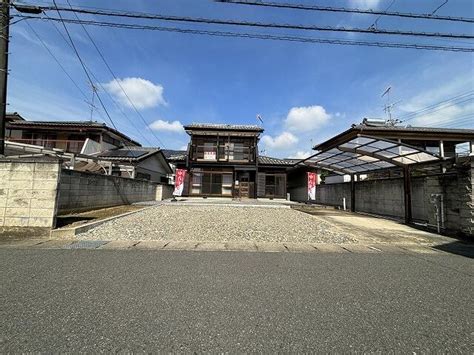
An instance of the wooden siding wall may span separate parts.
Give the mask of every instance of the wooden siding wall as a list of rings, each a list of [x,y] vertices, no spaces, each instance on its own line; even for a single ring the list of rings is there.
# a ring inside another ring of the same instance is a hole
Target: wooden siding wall
[[[266,174],[264,173],[258,173],[257,180],[257,197],[263,197],[265,196],[266,180]]]

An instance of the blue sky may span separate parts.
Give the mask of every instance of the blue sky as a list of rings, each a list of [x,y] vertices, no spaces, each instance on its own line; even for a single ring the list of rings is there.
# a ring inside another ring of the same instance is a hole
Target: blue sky
[[[474,89],[474,56],[470,53],[463,53],[298,43],[249,39],[212,37],[177,33],[151,32],[92,27],[88,29],[124,88],[148,124],[144,124],[114,81],[81,27],[70,24],[68,28],[82,57],[99,82],[99,93],[118,128],[144,145],[164,146],[169,149],[181,149],[189,139],[182,129],[182,125],[194,122],[256,124],[256,114],[263,116],[265,132],[259,147],[267,154],[280,157],[302,157],[308,154],[312,145],[322,141],[367,117],[384,117],[382,93],[388,86],[392,86],[392,101],[400,101],[394,108],[395,118]],[[29,120],[89,120],[91,109],[80,92],[68,78],[23,21],[12,26],[11,32],[8,110],[18,112]],[[240,20],[310,24],[367,28],[374,22],[375,16],[274,9],[215,3],[209,0],[110,1],[88,1],[70,0],[73,5],[148,12],[173,15],[208,17]],[[431,40],[355,34],[337,34],[283,30],[231,28],[225,26],[154,22],[162,26],[189,28],[302,35],[309,37],[411,42],[444,45],[473,45],[472,41]],[[72,51],[51,24],[46,21],[28,21],[86,94],[91,94],[85,75]],[[414,125],[436,125],[474,127],[474,107],[472,99],[409,121]],[[384,17],[377,22],[379,28],[440,32],[474,33],[471,25],[436,21],[408,20]],[[423,0],[411,1],[395,0],[390,11],[431,13],[443,0]],[[300,3],[380,9],[386,9],[393,0],[304,1]],[[451,0],[438,11],[439,15],[474,17],[473,1],[467,0]],[[95,110],[93,120],[102,121],[105,115]],[[131,20],[125,22],[150,24],[150,21]],[[80,15],[84,19],[95,19],[90,16]],[[49,1],[34,1],[45,5]],[[150,130],[162,141],[156,140]],[[120,19],[96,19],[115,21]]]

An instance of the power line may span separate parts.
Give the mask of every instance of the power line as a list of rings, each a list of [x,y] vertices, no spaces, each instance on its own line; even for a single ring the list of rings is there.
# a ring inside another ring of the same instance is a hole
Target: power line
[[[130,122],[132,126],[136,129],[138,133],[144,140],[148,142],[148,144],[152,145],[150,141],[143,135],[141,131],[136,128],[136,127],[127,115],[122,108],[116,101],[109,92],[105,89],[103,85],[90,68],[89,69],[85,63],[84,64],[91,76],[103,92],[105,92],[111,101],[124,117],[126,120]],[[54,22],[50,22],[53,26],[57,32],[71,49],[73,49],[70,42],[67,39],[64,35],[59,29]],[[102,118],[103,118],[101,111],[98,111]]]
[[[63,20],[59,10],[56,12],[58,12],[59,18],[69,39],[71,45],[81,65],[81,66],[85,73],[87,78],[88,78],[90,85],[94,86],[93,85],[93,82],[85,65],[74,43],[65,23]],[[100,101],[101,106],[113,127],[118,131],[118,130],[108,111],[103,102],[99,94],[97,92],[97,96],[99,103]],[[130,150],[130,149],[127,144],[124,144],[125,147]],[[54,5],[57,7],[56,2],[57,1],[53,0]]]
[[[108,63],[101,51],[87,29],[85,27],[82,23],[81,26],[97,52],[110,73],[119,87],[134,110],[143,122],[148,129],[149,125],[144,118],[137,108],[133,101],[132,101]],[[163,143],[150,128],[150,131],[159,144],[164,148],[165,148]],[[80,21],[80,20],[76,12],[74,14],[77,20]],[[69,6],[72,8],[71,4],[70,4],[69,0],[66,0]],[[149,140],[145,138],[145,140]]]
[[[474,95],[474,90],[469,90],[469,91],[461,93],[453,97],[449,98],[428,106],[416,111],[408,113],[399,117],[399,119],[402,119],[402,123],[412,119],[421,114],[431,113],[435,112],[434,110],[438,111],[438,107],[442,106],[441,108],[443,109],[452,105],[462,103],[467,97],[467,101],[473,99],[468,97]],[[462,99],[463,101],[457,102]]]
[[[380,42],[356,40],[333,39],[283,35],[276,35],[238,32],[218,31],[187,29],[172,27],[153,26],[96,21],[64,19],[60,19],[47,16],[47,20],[56,21],[62,21],[73,24],[81,24],[88,25],[136,30],[147,30],[168,32],[192,34],[212,36],[227,37],[245,38],[267,40],[288,41],[293,42],[326,44],[362,46],[389,48],[396,48],[426,50],[445,51],[460,52],[474,52],[474,48],[467,47],[447,46],[411,43],[387,42]],[[46,20],[46,18],[34,17],[29,16],[25,18]],[[22,17],[22,15],[17,15],[17,17]]]
[[[454,122],[460,121],[471,118],[474,114],[474,112],[472,112],[468,114],[464,114],[457,116],[453,117],[445,118],[441,120],[436,120],[433,124],[441,125],[444,124],[448,124]]]
[[[130,12],[111,10],[92,10],[86,9],[62,7],[58,8],[48,7],[38,7],[44,11],[56,10],[59,11],[80,13],[92,15],[144,19],[167,21],[195,23],[215,24],[222,25],[285,29],[298,30],[320,31],[327,32],[345,32],[384,35],[413,36],[423,37],[448,38],[474,39],[474,35],[468,34],[438,33],[440,32],[422,32],[380,29],[348,28],[343,27],[317,26],[292,24],[268,23],[244,21],[226,20],[206,18],[185,17],[164,15],[147,13]]]
[[[34,28],[29,24],[29,21],[26,21],[26,23],[29,28],[36,37],[51,56],[59,67],[60,67],[65,74],[78,90],[87,101],[89,99],[88,98],[84,91],[83,91],[77,83],[67,71],[65,68],[46,44],[41,38]]]
[[[234,4],[255,6],[281,8],[327,12],[332,12],[353,13],[375,15],[422,19],[429,20],[436,20],[462,22],[474,23],[474,18],[447,16],[442,16],[431,14],[427,14],[407,13],[383,11],[369,9],[365,10],[364,9],[348,8],[323,6],[315,5],[297,4],[270,2],[268,2],[261,0],[256,1],[246,0],[215,0],[213,1],[224,3],[230,3]]]
[[[444,2],[437,7],[431,14],[432,15],[433,15],[441,8],[448,3],[449,0],[444,0]]]
[[[26,23],[30,29],[40,42],[54,60],[69,79],[81,94],[84,98],[84,101],[88,102],[89,99],[85,93],[80,87],[77,83],[68,72],[62,64],[54,54],[48,46],[42,39],[34,28],[30,25],[28,21],[26,21]],[[103,116],[101,111],[97,111],[103,122],[105,122],[105,120]]]
[[[372,24],[372,25],[368,27],[370,28],[374,28],[376,29],[378,25],[378,22],[382,16],[383,15],[379,15]],[[397,0],[392,0],[390,4],[386,7],[385,11],[389,10],[394,4],[396,1]]]
[[[465,100],[445,104],[440,106],[440,107],[423,112],[418,113],[409,118],[405,119],[400,122],[405,122],[416,118],[420,116],[431,114],[444,110],[447,108],[464,103],[470,101],[474,99],[472,96],[471,98],[463,99]]]

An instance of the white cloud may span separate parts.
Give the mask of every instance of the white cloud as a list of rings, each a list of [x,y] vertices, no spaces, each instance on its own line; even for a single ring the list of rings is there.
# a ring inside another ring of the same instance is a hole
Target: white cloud
[[[368,9],[376,9],[381,2],[381,0],[350,0],[350,3],[352,7]]]
[[[289,132],[284,132],[279,135],[275,137],[272,137],[268,135],[264,135],[261,139],[262,144],[267,148],[271,150],[283,150],[293,146],[298,142],[298,138]]]
[[[128,78],[113,80],[111,82],[104,84],[104,86],[108,92],[117,98],[123,106],[132,107],[134,106],[138,109],[145,109],[155,107],[159,105],[168,105],[163,96],[164,87],[159,84],[155,84],[148,80],[134,77],[128,77]]]
[[[409,124],[415,126],[445,126],[454,123],[458,123],[461,127],[465,122],[467,125],[472,118],[472,113],[474,110],[474,105],[472,102],[472,92],[466,90],[472,86],[467,78],[458,78],[450,81],[445,81],[443,85],[433,85],[433,87],[427,90],[419,90],[423,92],[417,94],[402,102],[399,108],[401,110],[396,117],[398,116],[403,120],[406,115],[408,119],[405,124]],[[410,116],[410,113],[418,113],[418,115]],[[449,99],[456,98],[453,100]]]
[[[456,123],[460,126],[467,126],[469,122],[472,122],[472,118],[474,110],[474,104],[469,104],[457,105],[445,107],[438,111],[417,117],[405,123],[415,126],[437,126],[441,125],[444,126]]]
[[[308,157],[316,153],[312,153],[309,151],[298,151],[294,152],[296,153],[290,154],[289,158],[296,159],[303,159]]]
[[[174,121],[172,122],[159,119],[150,124],[150,126],[149,126],[152,130],[159,131],[178,133],[182,133],[184,132],[183,125],[178,121]]]
[[[331,115],[327,113],[323,107],[318,105],[302,107],[295,107],[291,108],[285,120],[285,124],[288,129],[294,131],[301,132],[313,130],[323,125],[330,119]]]

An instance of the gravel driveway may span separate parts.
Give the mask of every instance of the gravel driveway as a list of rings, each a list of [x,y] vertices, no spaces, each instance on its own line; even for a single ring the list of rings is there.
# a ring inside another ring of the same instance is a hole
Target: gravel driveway
[[[176,206],[162,205],[143,210],[136,213],[107,222],[85,233],[79,235],[80,239],[97,240],[152,240],[203,241],[227,241],[231,242],[244,241],[279,242],[340,243],[356,242],[343,231],[320,218],[287,208],[269,208],[218,206]]]

